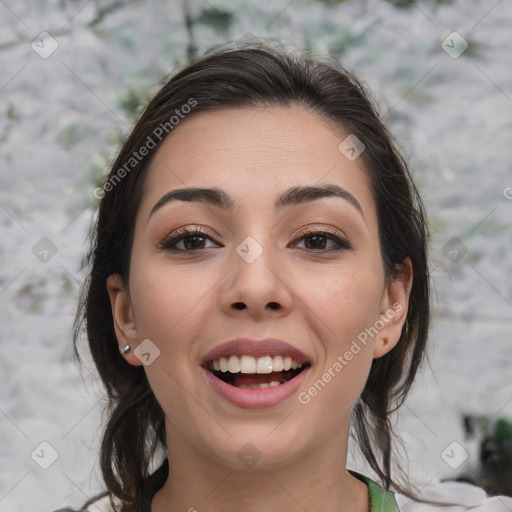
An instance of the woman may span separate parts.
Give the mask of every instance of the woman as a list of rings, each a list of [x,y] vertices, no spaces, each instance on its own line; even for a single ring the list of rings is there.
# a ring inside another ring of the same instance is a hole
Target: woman
[[[435,510],[456,502],[449,496],[421,495],[411,487],[395,461],[390,414],[401,405],[424,358],[430,317],[426,219],[422,203],[406,164],[359,81],[333,59],[309,59],[276,45],[260,44],[214,49],[173,76],[149,103],[118,156],[104,185],[90,258],[91,267],[76,320],[75,344],[84,325],[92,355],[111,402],[99,458],[107,491],[84,504],[83,509],[131,512],[303,510],[354,511]],[[465,485],[466,505],[482,505],[474,510],[501,510],[507,498],[489,498],[477,488]],[[351,432],[372,477],[346,468]]]

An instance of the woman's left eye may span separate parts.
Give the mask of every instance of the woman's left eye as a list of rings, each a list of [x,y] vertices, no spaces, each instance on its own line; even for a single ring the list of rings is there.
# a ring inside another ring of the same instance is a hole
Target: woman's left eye
[[[353,248],[352,244],[346,239],[334,234],[329,231],[304,231],[297,240],[305,242],[305,250],[328,252],[342,250],[352,250]],[[334,247],[330,249],[325,248],[329,242],[333,242]]]

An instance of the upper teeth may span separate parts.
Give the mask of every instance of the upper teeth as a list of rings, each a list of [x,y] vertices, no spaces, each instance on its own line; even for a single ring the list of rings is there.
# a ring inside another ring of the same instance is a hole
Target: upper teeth
[[[274,372],[287,371],[287,370],[300,368],[304,365],[287,356],[266,356],[257,358],[246,355],[239,356],[235,355],[227,357],[221,357],[220,359],[212,361],[213,369],[217,371],[236,373],[249,373],[268,374]]]

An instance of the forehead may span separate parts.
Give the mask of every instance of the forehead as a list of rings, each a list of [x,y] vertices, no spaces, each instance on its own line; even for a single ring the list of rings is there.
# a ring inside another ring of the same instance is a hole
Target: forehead
[[[256,203],[260,205],[274,203],[275,198],[280,192],[297,185],[321,185],[325,183],[337,184],[352,193],[370,215],[374,214],[373,198],[368,185],[368,180],[360,158],[354,161],[347,159],[339,149],[340,143],[349,135],[340,127],[328,124],[320,117],[300,107],[275,107],[270,109],[226,109],[197,113],[181,121],[160,146],[150,166],[146,182],[141,210],[147,210],[165,193],[175,188],[213,186],[224,189],[241,204]]]

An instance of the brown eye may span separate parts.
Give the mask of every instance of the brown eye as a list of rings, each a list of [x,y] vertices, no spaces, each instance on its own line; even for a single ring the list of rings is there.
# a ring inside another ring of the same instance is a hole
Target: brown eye
[[[305,230],[300,235],[297,241],[305,241],[305,250],[328,252],[342,250],[353,250],[352,244],[347,240],[329,231],[319,230],[315,231],[311,230]],[[327,248],[330,242],[331,242],[331,248]],[[333,243],[335,247],[332,247]]]
[[[208,241],[213,242],[217,246],[219,245],[207,234],[197,229],[182,229],[179,234],[168,237],[159,245],[159,249],[175,252],[189,252],[187,253],[196,252],[210,248],[205,245]],[[180,248],[179,244],[182,244]]]

